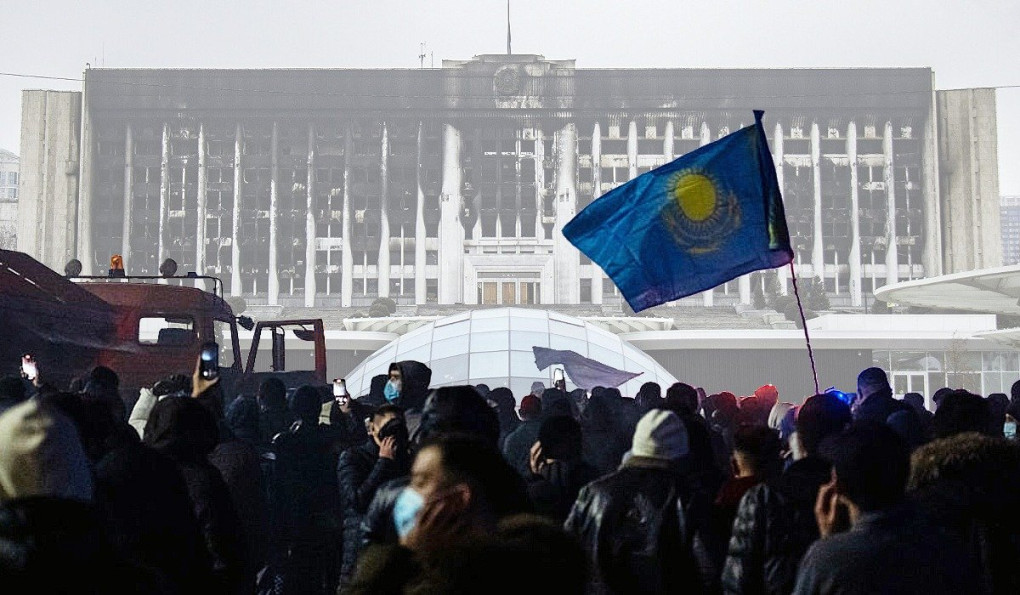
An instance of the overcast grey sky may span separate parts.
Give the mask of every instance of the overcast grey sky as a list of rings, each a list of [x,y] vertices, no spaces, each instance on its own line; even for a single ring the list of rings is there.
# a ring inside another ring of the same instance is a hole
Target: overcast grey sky
[[[512,0],[513,53],[538,53],[552,59],[575,59],[580,68],[621,67],[933,67],[937,89],[1020,85],[1020,2],[1009,0],[697,0],[608,1],[590,0]],[[505,52],[506,0],[346,0],[236,1],[208,0],[142,1],[3,0],[1,11],[0,71],[79,78],[86,62],[108,67],[279,68],[411,68],[419,66],[420,42],[425,42],[438,67],[442,59],[466,59],[478,54]],[[997,91],[1000,189],[1004,195],[1020,193],[1020,88]],[[0,147],[20,152],[20,90],[27,88],[81,89],[78,83],[0,76]]]

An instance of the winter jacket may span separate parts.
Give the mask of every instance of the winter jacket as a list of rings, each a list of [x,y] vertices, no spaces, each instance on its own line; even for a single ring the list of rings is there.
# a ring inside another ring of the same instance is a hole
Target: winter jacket
[[[722,575],[723,592],[730,594],[789,594],[793,588],[799,562],[808,548],[819,536],[813,511],[819,487],[829,481],[831,476],[830,465],[819,458],[808,457],[795,462],[779,477],[751,488],[740,501],[733,527]]]
[[[538,439],[542,419],[531,419],[521,423],[516,429],[506,436],[502,450],[504,458],[523,478],[527,478],[531,475],[530,462],[530,449]]]
[[[335,474],[336,462],[331,451],[332,435],[325,429],[316,424],[307,425],[296,421],[292,429],[277,436],[272,446],[276,456],[272,507],[273,528],[280,538],[287,540],[300,537],[302,533],[310,531],[334,531],[339,529],[339,498]]]
[[[853,411],[853,421],[873,421],[877,423],[885,423],[889,416],[898,411],[906,411],[915,412],[909,404],[893,398],[891,389],[887,389],[868,396],[854,404]]]
[[[878,593],[915,593],[927,595],[981,593],[981,582],[976,564],[961,542],[949,533],[926,522],[908,506],[896,506],[884,510],[862,513],[849,531],[835,534],[817,541],[808,550],[800,564],[793,593],[800,595],[828,594],[867,595]]]
[[[583,486],[563,527],[576,536],[587,553],[591,564],[590,593],[653,593],[698,592],[702,582],[692,551],[692,536],[689,529],[694,512],[688,509],[686,495],[688,490],[682,477],[671,465],[652,459],[631,458],[617,471]]]
[[[381,485],[377,490],[362,520],[361,532],[362,548],[374,544],[397,544],[399,540],[393,520],[392,514],[397,498],[403,490],[410,482],[410,475],[391,480]]]
[[[153,408],[145,429],[145,443],[175,462],[183,476],[208,550],[212,557],[214,578],[220,592],[233,593],[242,589],[246,558],[241,526],[229,490],[220,473],[207,459],[217,442],[219,431],[216,421],[211,412],[196,399],[181,397],[169,397],[157,402]]]
[[[420,422],[422,408],[429,393],[429,386],[431,382],[432,370],[426,365],[420,362],[412,360],[396,362],[401,372],[402,384],[400,395],[392,404],[396,405],[404,409],[406,421],[410,435],[414,436]],[[372,382],[372,390],[369,395],[358,400],[369,406],[377,407],[388,403],[381,390],[385,385],[385,379],[376,391],[376,376]]]
[[[392,479],[407,476],[410,465],[408,460],[397,460],[379,457],[379,446],[370,438],[365,444],[346,450],[340,455],[337,466],[337,479],[339,486],[343,516],[343,543],[341,577],[348,577],[353,573],[356,561],[362,545],[362,521],[376,492],[382,484]]]
[[[566,519],[582,487],[598,478],[599,474],[595,468],[579,459],[578,461],[555,461],[547,463],[538,474],[532,474],[526,479],[528,494],[536,513],[545,516],[558,523],[562,524]]]
[[[95,496],[105,530],[116,547],[139,564],[157,570],[166,580],[171,591],[177,593],[205,592],[216,587],[212,583],[212,561],[199,526],[184,478],[174,462],[146,445],[136,443],[112,450],[95,465]]]
[[[179,591],[173,588],[156,572],[127,560],[106,537],[107,532],[101,518],[91,506],[79,500],[38,496],[5,501],[0,507],[0,572],[3,593],[102,593],[164,595],[195,591]]]
[[[245,577],[246,584],[254,584],[255,575],[265,560],[268,537],[268,507],[265,497],[260,455],[252,445],[241,440],[233,439],[218,444],[209,457],[210,461],[220,472],[228,488],[234,508],[241,526],[245,547],[245,558],[247,562]]]

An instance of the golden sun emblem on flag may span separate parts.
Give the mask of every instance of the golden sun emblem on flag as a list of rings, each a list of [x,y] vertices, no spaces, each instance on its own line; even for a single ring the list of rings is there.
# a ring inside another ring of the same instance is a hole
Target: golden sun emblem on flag
[[[678,243],[690,254],[702,254],[714,251],[740,226],[740,209],[737,197],[710,174],[700,168],[689,168],[674,174],[667,183],[666,188],[669,199],[661,214],[664,223]]]

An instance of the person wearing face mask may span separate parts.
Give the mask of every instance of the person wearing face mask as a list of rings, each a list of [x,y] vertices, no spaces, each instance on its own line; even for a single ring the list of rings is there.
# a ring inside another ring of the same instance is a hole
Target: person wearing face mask
[[[340,584],[345,585],[349,582],[361,547],[361,522],[379,486],[390,480],[407,476],[410,469],[410,456],[408,450],[408,435],[402,411],[398,406],[386,404],[375,409],[369,418],[369,439],[362,445],[348,449],[341,454],[338,461],[337,474],[343,512],[343,545]]]
[[[372,545],[361,554],[355,576],[345,593],[398,592],[402,589],[446,592],[442,585],[463,578],[465,558],[472,549],[491,540],[498,533],[500,520],[529,510],[529,503],[515,471],[504,460],[493,444],[469,434],[450,433],[432,437],[425,441],[416,455],[411,470],[411,481],[400,493],[394,506],[393,521],[399,540],[398,544]]]
[[[374,407],[378,407],[389,404],[397,406],[404,410],[405,418],[410,434],[414,435],[421,417],[421,410],[428,395],[432,372],[428,366],[413,359],[390,363],[386,376],[373,377],[371,393],[356,400],[360,403]],[[377,379],[382,385],[380,390],[377,386]]]

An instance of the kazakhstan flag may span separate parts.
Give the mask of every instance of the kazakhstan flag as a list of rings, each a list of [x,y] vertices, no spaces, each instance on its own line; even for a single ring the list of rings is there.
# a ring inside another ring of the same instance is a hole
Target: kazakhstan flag
[[[630,181],[595,200],[563,227],[563,236],[602,268],[614,282],[635,312],[709,289],[752,271],[783,266],[794,259],[775,169],[761,122],[763,112],[755,110],[755,124],[735,132]]]

